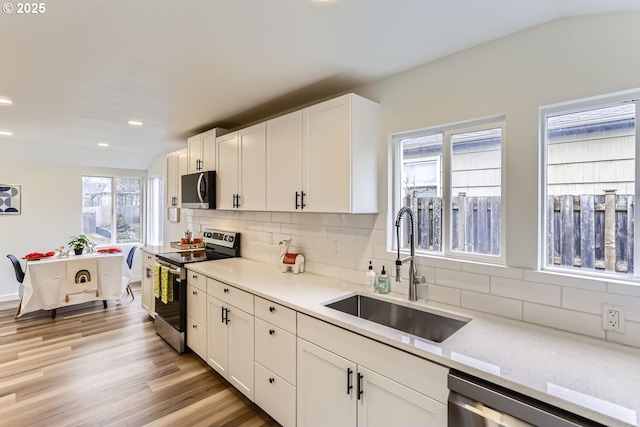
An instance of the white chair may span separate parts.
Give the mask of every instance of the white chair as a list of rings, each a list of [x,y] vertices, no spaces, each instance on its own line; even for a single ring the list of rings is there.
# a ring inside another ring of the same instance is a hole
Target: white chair
[[[131,277],[131,270],[133,262],[133,258],[135,251],[137,247],[133,246],[130,250],[127,256],[126,261],[126,267],[123,267],[122,286],[122,292],[124,293],[126,289],[127,294],[131,295],[132,299],[136,299],[130,285]]]

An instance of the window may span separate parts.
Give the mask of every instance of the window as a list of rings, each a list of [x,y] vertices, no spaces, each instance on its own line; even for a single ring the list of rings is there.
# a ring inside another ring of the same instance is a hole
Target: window
[[[482,258],[494,261],[503,259],[503,232],[502,175],[504,124],[494,119],[458,125],[452,125],[400,134],[392,137],[397,156],[395,213],[403,206],[409,206],[414,213],[416,224],[415,242],[417,253],[449,255],[467,258]],[[402,232],[401,249],[409,249],[408,225],[405,220]]]
[[[541,108],[542,141],[541,160],[543,222],[542,267],[548,269],[561,269],[588,275],[601,274],[630,278],[634,277],[635,237],[635,204],[637,192],[636,177],[638,141],[636,126],[639,93],[627,93],[556,106]]]
[[[141,242],[141,212],[142,178],[127,178],[84,176],[82,180],[83,198],[82,211],[83,215],[82,226],[83,233],[99,245],[112,245],[136,242]]]
[[[148,195],[147,204],[148,208],[147,219],[147,243],[151,245],[162,245],[163,227],[163,196],[164,192],[163,179],[162,177],[152,177],[148,179]]]

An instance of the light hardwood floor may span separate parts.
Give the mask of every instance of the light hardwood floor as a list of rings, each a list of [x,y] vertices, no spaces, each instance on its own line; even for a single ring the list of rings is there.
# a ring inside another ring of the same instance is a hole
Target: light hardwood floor
[[[178,354],[155,333],[152,322],[140,306],[139,284],[134,284],[135,301],[126,295],[120,304],[110,300],[106,311],[100,302],[59,309],[56,319],[51,319],[50,312],[43,311],[27,314],[14,320],[16,303],[0,303],[0,426],[115,426],[119,427],[148,426],[279,426],[276,422],[229,384],[193,353]]]

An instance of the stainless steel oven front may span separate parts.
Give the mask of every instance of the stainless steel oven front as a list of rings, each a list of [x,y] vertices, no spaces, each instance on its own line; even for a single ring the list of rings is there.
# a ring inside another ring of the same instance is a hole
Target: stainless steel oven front
[[[156,314],[155,323],[155,331],[176,350],[180,353],[185,352],[186,309],[186,288],[187,284],[186,275],[186,269],[182,266],[176,265],[158,257],[157,256],[156,263],[164,267],[168,268],[168,278],[167,285],[169,288],[166,293],[158,292],[159,295],[155,297],[155,310]]]

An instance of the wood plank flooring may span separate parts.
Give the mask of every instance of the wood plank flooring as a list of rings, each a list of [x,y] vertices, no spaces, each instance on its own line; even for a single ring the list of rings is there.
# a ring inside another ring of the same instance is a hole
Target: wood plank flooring
[[[275,421],[222,378],[193,353],[178,354],[155,333],[152,322],[140,306],[140,284],[132,284],[137,299],[125,296],[120,304],[110,300],[106,311],[99,301],[58,310],[57,318],[51,319],[49,311],[30,313],[14,320],[16,303],[0,303],[0,425],[23,426],[93,426],[116,427],[151,426],[279,426]]]

